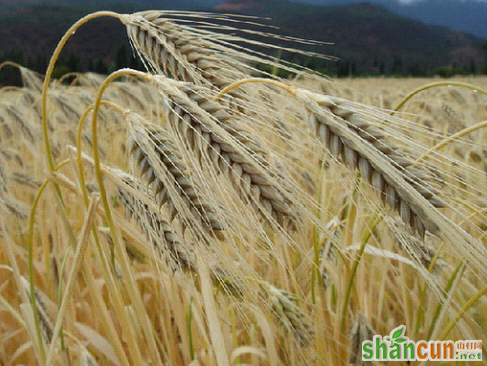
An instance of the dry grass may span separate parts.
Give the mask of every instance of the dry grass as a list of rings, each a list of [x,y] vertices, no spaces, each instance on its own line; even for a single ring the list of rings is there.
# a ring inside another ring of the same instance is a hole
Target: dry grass
[[[390,111],[413,89],[430,81],[401,79],[328,80],[286,64],[279,66],[296,71],[301,76],[287,80],[256,72],[257,62],[279,67],[272,59],[252,49],[251,30],[238,39],[230,25],[243,26],[248,19],[220,25],[220,20],[210,15],[147,12],[120,17],[135,49],[144,58],[153,74],[122,69],[108,79],[94,74],[77,75],[71,86],[54,80],[43,92],[41,76],[21,67],[24,87],[0,89],[0,257],[0,364],[125,365],[330,365],[361,364],[360,343],[374,332],[384,335],[403,323],[409,339],[486,339],[487,221],[487,131],[482,127],[442,145],[448,136],[487,119],[487,96],[463,87],[438,86],[414,96],[397,112]],[[220,91],[234,82],[254,76],[267,76],[267,81],[243,84],[221,96]],[[485,77],[469,81],[485,89]]]

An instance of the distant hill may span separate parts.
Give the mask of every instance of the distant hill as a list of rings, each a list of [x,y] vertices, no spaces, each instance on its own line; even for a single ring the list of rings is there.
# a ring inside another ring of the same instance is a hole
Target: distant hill
[[[328,71],[335,74],[377,74],[406,73],[418,75],[431,72],[439,67],[456,68],[474,72],[484,67],[486,54],[482,47],[484,40],[471,35],[452,31],[444,27],[432,26],[394,14],[382,7],[366,3],[337,6],[315,6],[304,4],[299,5],[285,0],[227,0],[212,8],[217,12],[235,12],[273,18],[269,23],[279,27],[278,33],[309,39],[333,42],[333,46],[314,47],[313,51],[340,57],[339,61],[324,61],[316,59],[300,59],[288,54],[278,55],[307,65],[312,68]],[[85,14],[101,7],[102,1],[87,1],[80,5],[66,5],[69,1],[58,1],[64,5],[28,5],[6,6],[7,0],[0,0],[0,60],[13,59],[42,72],[52,51],[66,29],[75,21]],[[61,63],[68,71],[95,69],[101,72],[120,66],[135,65],[124,28],[118,21],[103,17],[81,28],[63,51]],[[144,0],[134,5],[132,0],[114,0],[111,9],[122,11],[130,11],[149,8],[151,3],[167,4],[158,8],[174,8],[174,1]],[[194,0],[187,0],[184,4],[195,6]]]
[[[0,55],[12,54],[19,58],[20,52],[25,64],[37,58],[45,58],[51,55],[65,31],[78,19],[86,14],[86,10],[79,8],[40,5],[36,7],[32,5],[7,9],[0,13]],[[114,19],[105,18],[94,20],[88,25],[79,30],[73,40],[68,42],[61,57],[65,57],[70,54],[75,55],[80,63],[85,63],[90,59],[94,60],[111,58],[121,43],[127,43],[127,37],[124,33],[124,26]]]
[[[393,0],[366,0],[373,4],[382,6],[396,14],[422,21],[426,24],[441,25],[460,31],[473,34],[487,40],[487,1],[483,0],[421,0],[415,1]],[[134,7],[140,9],[168,7],[190,9],[209,9],[224,1],[221,0],[98,0],[84,0],[82,4],[100,8],[109,8],[116,6]],[[74,4],[80,4],[80,0],[0,0],[0,4],[19,5],[48,3],[54,3],[59,5]],[[352,3],[359,3],[365,0],[294,0],[292,1],[320,6],[339,5],[348,5]]]
[[[406,2],[397,0],[368,0],[370,3],[383,6],[394,13],[424,22],[425,24],[442,25],[460,31],[473,34],[482,38],[487,39],[487,1],[483,0],[423,0]],[[315,5],[347,5],[351,3],[357,3],[364,0],[294,0]]]
[[[297,6],[293,2],[282,0],[227,0],[214,7],[214,11],[246,14],[272,18],[273,23],[279,26],[281,32],[298,37],[334,42],[334,46],[326,48],[326,52],[342,59],[341,67],[354,68],[357,73],[365,71],[381,71],[397,73],[409,72],[419,73],[441,67],[458,67],[473,70],[485,63],[486,54],[482,47],[484,43],[483,39],[465,33],[453,31],[445,27],[426,25],[421,22],[394,14],[383,7],[366,2],[357,4],[325,6],[315,6],[304,4]],[[333,69],[333,64],[327,66]]]

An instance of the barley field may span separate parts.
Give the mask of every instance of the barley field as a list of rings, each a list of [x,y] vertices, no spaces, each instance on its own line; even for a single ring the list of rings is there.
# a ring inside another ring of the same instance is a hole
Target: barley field
[[[0,365],[362,365],[362,342],[404,325],[409,340],[487,340],[487,77],[440,79],[365,78],[332,80],[268,56],[259,49],[267,46],[251,39],[255,29],[238,37],[231,32],[238,20],[213,28],[213,15],[149,11],[128,15],[103,12],[85,17],[66,32],[44,76],[18,65],[4,62],[0,68],[17,67],[22,75],[23,87],[2,86],[0,99]],[[134,52],[144,60],[148,73],[124,68],[109,75],[77,74],[53,81],[49,75],[65,42],[94,17],[114,16],[124,24]],[[293,76],[285,80],[259,70],[258,63],[290,71]],[[306,41],[287,39],[296,53],[311,55],[298,47]],[[425,364],[429,361],[390,362],[390,364]]]

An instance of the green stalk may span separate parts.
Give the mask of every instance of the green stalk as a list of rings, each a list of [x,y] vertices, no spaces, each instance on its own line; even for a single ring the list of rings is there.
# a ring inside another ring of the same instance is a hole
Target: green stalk
[[[101,167],[98,143],[97,124],[98,119],[97,118],[101,104],[101,100],[104,92],[113,80],[125,75],[133,75],[148,80],[150,79],[150,75],[146,73],[130,69],[121,69],[109,75],[104,81],[100,88],[95,102],[93,108],[91,131],[92,132],[93,158],[96,176],[99,188],[100,194],[108,225],[114,241],[115,246],[119,244],[119,239],[113,219],[103,179],[103,175]]]
[[[445,289],[445,294],[448,294],[452,288],[456,280],[459,273],[463,274],[463,270],[461,272],[462,266],[464,270],[464,263],[462,262],[461,261],[450,278]],[[443,308],[443,304],[441,301],[437,306],[433,319],[429,327],[429,332],[427,338],[427,339],[431,339],[432,335],[441,312],[442,306]],[[439,338],[440,340],[443,338]]]
[[[193,309],[192,310],[193,303],[193,299],[191,296],[187,315],[187,328],[189,341],[190,353],[190,358],[192,362],[195,358],[195,357],[192,332],[192,321],[193,315],[192,313]]]
[[[435,337],[439,340],[443,340],[445,339],[456,324],[471,307],[483,296],[487,293],[487,286],[483,288],[475,295],[475,296],[471,298],[457,314],[453,320],[449,323],[445,329],[440,335],[441,336]]]
[[[421,290],[421,292],[418,310],[418,314],[416,322],[415,335],[417,339],[419,331],[421,324],[424,319],[425,309],[424,303],[426,298],[426,292],[428,288],[428,283],[425,283]],[[439,247],[434,256],[428,269],[429,274],[430,272],[431,274],[435,266],[440,253],[445,245],[444,241]],[[452,283],[451,277],[445,292],[448,292],[451,287]],[[456,276],[456,272],[460,270],[461,262],[455,272],[453,276]]]
[[[88,196],[88,192],[86,188],[85,180],[85,176],[83,168],[82,149],[81,143],[82,139],[82,133],[85,122],[89,113],[94,107],[94,103],[85,109],[83,114],[80,119],[77,130],[76,146],[77,150],[76,152],[77,156],[78,176],[85,206],[88,207],[88,203],[89,201]],[[123,113],[123,109],[118,105],[114,103],[106,101],[101,101],[100,104],[103,105],[107,105],[113,107]]]
[[[142,316],[144,309],[140,296],[137,285],[131,273],[129,264],[125,253],[124,252],[125,247],[122,242],[120,237],[120,233],[112,215],[107,193],[103,180],[103,174],[100,161],[97,129],[98,114],[103,93],[113,80],[125,75],[132,75],[148,81],[152,80],[152,75],[140,71],[129,69],[121,69],[109,75],[100,86],[96,100],[94,104],[91,129],[92,135],[93,158],[96,176],[101,199],[107,222],[114,245],[114,250],[111,251],[112,260],[114,264],[115,250],[120,254],[122,271],[127,275],[127,288],[131,298],[134,303],[135,312],[141,325],[148,342],[150,342],[152,333],[148,326],[147,320]],[[154,360],[158,357],[155,353],[156,347],[147,347],[152,354]],[[135,354],[134,355],[135,359],[141,358],[134,343]]]
[[[42,333],[39,324],[39,319],[35,302],[35,281],[34,274],[33,241],[35,218],[35,213],[41,197],[45,189],[51,181],[49,179],[45,179],[41,186],[38,190],[31,206],[29,218],[28,239],[27,243],[28,247],[28,271],[30,287],[30,300],[37,332],[38,342],[42,357],[44,362],[46,356],[42,339]],[[71,161],[65,160],[56,167],[52,171],[56,171]]]

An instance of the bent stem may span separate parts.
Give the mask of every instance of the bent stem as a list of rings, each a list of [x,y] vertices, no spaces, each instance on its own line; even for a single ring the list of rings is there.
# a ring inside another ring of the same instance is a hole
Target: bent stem
[[[483,89],[472,84],[462,82],[452,81],[439,81],[422,86],[414,90],[410,93],[391,111],[390,115],[393,115],[400,109],[405,105],[405,103],[415,95],[425,90],[436,87],[441,86],[455,86],[468,88],[477,92],[479,92],[487,96],[487,91]]]
[[[43,136],[48,164],[51,171],[54,171],[55,167],[50,145],[48,128],[47,123],[47,92],[51,79],[55,64],[61,51],[69,38],[75,33],[78,28],[90,20],[98,17],[107,16],[113,17],[121,19],[121,15],[117,13],[109,11],[99,11],[88,15],[82,18],[72,25],[64,35],[59,42],[51,57],[46,73],[43,85],[41,100],[41,112]],[[59,188],[57,188],[58,192]]]
[[[93,103],[85,109],[83,114],[80,119],[77,130],[76,147],[77,162],[78,168],[78,176],[85,206],[88,207],[88,193],[86,187],[85,180],[85,176],[82,164],[82,148],[81,144],[83,128],[89,113],[93,109],[95,104]],[[118,110],[123,114],[123,108],[116,104],[111,102],[105,101],[101,101],[99,105],[105,105],[110,106]]]
[[[296,95],[297,91],[294,87],[285,84],[276,80],[267,78],[248,78],[246,79],[239,80],[229,85],[223,89],[218,93],[214,99],[214,101],[218,101],[226,94],[232,90],[236,89],[245,84],[252,83],[262,83],[276,86],[287,91],[293,95]]]
[[[470,133],[483,128],[487,127],[487,120],[478,123],[474,125],[464,129],[456,133],[441,141],[415,160],[413,166],[421,162],[429,155],[433,152],[438,150],[460,138]]]
[[[140,71],[129,69],[121,69],[109,75],[104,81],[100,88],[95,102],[93,107],[92,126],[92,133],[93,157],[96,176],[99,188],[100,194],[108,225],[113,236],[114,242],[117,245],[118,238],[113,220],[103,179],[103,175],[100,162],[100,157],[98,144],[97,127],[97,119],[102,97],[104,92],[111,82],[117,78],[126,75],[133,75],[150,81],[151,75]]]
[[[8,61],[1,62],[0,65],[0,71],[6,66],[10,66],[16,68],[20,70],[22,67],[21,65],[15,62],[6,60]]]
[[[104,81],[99,90],[93,109],[92,123],[91,130],[92,134],[93,158],[96,176],[102,203],[108,225],[114,245],[114,250],[117,251],[121,258],[122,271],[127,277],[128,282],[127,287],[135,308],[138,319],[146,336],[146,339],[149,344],[148,350],[152,355],[154,360],[158,359],[155,345],[150,344],[153,340],[153,333],[149,328],[146,319],[143,315],[145,313],[142,301],[138,292],[138,288],[132,275],[126,254],[124,254],[124,247],[120,237],[119,231],[113,219],[107,194],[103,180],[103,176],[100,159],[97,130],[97,119],[103,93],[113,80],[125,75],[131,75],[139,77],[147,81],[151,81],[152,75],[147,73],[131,69],[121,69],[109,75]],[[134,358],[138,363],[142,362],[139,348],[135,345],[133,337],[128,340],[131,349],[134,353]],[[114,262],[114,251],[112,251],[112,265]],[[124,322],[128,323],[128,319],[124,319]]]

